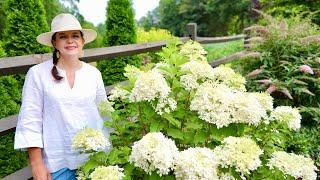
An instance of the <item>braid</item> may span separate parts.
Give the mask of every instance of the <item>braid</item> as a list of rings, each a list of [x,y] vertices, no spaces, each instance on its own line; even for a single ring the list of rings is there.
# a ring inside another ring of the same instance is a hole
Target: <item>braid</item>
[[[56,79],[55,80],[59,81],[64,78],[60,76],[59,75],[59,74],[56,66],[58,62],[59,58],[58,55],[59,51],[55,48],[54,47],[53,56],[52,54],[53,61],[53,65],[54,65],[52,69],[51,68],[51,72],[52,76]],[[53,41],[57,40],[56,39],[56,34],[55,32],[52,36],[52,43],[53,45]]]
[[[55,80],[59,81],[60,80],[64,78],[60,76],[59,75],[59,74],[56,66],[58,62],[59,59],[57,55],[58,51],[55,47],[54,49],[53,56],[52,55],[53,59],[53,63],[54,65],[51,71],[52,76],[56,79]]]

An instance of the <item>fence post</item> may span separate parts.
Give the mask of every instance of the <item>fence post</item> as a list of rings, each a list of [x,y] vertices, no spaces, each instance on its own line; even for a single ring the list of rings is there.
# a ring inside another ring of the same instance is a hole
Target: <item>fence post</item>
[[[196,39],[197,41],[197,24],[195,23],[188,23],[186,27],[186,29],[188,37],[195,41]]]
[[[245,50],[249,50],[250,48],[249,40],[250,38],[250,31],[249,31],[245,29],[244,32],[245,35],[244,40],[244,48]]]

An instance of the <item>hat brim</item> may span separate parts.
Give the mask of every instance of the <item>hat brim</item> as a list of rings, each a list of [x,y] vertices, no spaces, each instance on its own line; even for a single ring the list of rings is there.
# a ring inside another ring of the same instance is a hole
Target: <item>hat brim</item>
[[[53,32],[49,32],[43,33],[37,36],[36,40],[41,44],[48,46],[53,46],[51,41],[52,39],[53,34],[59,32],[69,31],[74,30],[78,30],[82,32],[83,33],[84,43],[85,44],[89,43],[95,40],[97,36],[97,34],[95,30],[91,29],[69,29],[71,30],[66,30]]]

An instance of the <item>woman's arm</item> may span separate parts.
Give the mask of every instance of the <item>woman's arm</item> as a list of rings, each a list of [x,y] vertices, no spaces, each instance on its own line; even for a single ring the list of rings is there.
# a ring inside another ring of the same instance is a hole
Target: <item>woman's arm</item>
[[[29,147],[31,148],[27,148],[29,156],[29,159],[30,165],[32,169],[33,178],[36,180],[51,180],[51,175],[49,171],[43,161],[42,156],[41,148],[37,147]]]

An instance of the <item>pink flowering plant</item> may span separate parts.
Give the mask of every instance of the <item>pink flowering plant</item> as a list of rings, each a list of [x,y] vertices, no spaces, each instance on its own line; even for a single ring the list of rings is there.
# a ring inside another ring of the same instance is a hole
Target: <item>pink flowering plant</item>
[[[249,36],[262,38],[263,41],[249,43],[250,50],[260,53],[260,57],[256,58],[249,57],[243,60],[235,61],[232,65],[239,73],[247,75],[247,82],[246,86],[249,91],[257,91],[268,92],[274,99],[275,106],[291,106],[299,108],[302,116],[302,130],[292,134],[291,139],[288,145],[290,150],[309,155],[315,160],[318,167],[320,167],[320,152],[319,145],[320,141],[318,137],[320,136],[320,41],[320,27],[312,23],[310,18],[302,15],[289,19],[276,19],[266,14],[260,12],[262,17],[261,24],[247,28],[247,32]],[[315,135],[307,135],[315,133]]]
[[[122,179],[258,179],[266,178],[291,179],[308,177],[312,180],[316,178],[316,169],[311,158],[303,157],[310,163],[289,170],[282,168],[284,163],[292,163],[292,161],[279,161],[273,157],[273,153],[285,151],[290,132],[299,130],[301,117],[298,109],[288,106],[273,107],[273,98],[268,93],[248,92],[245,87],[246,79],[241,75],[233,71],[230,67],[222,65],[213,69],[206,60],[205,52],[200,44],[189,40],[187,43],[175,42],[169,44],[158,54],[163,61],[140,68],[126,66],[125,75],[128,79],[128,83],[124,85],[117,85],[111,92],[109,99],[113,103],[112,121],[104,124],[113,129],[110,138],[113,148],[109,153],[102,152],[91,155],[90,159],[79,169],[82,179],[91,178],[90,174],[100,167],[116,166],[123,169]],[[297,175],[303,169],[309,170]]]

